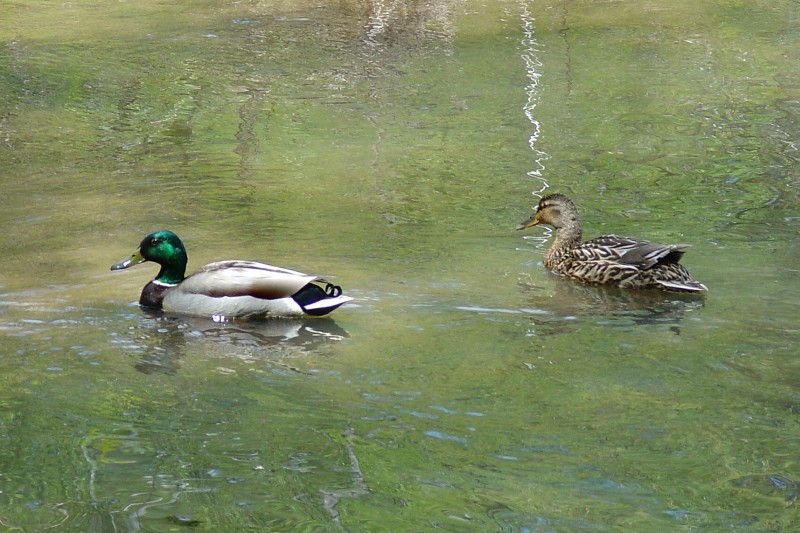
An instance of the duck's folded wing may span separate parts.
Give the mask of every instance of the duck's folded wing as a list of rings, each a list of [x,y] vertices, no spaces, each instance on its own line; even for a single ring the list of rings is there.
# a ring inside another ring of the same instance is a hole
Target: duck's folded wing
[[[223,261],[208,264],[182,282],[179,287],[181,292],[206,295],[212,297],[225,297],[248,296],[265,299],[277,299],[291,296],[309,283],[320,279],[316,276],[307,274],[262,263],[243,261]]]
[[[654,243],[647,241],[613,235],[607,235],[585,242],[582,247],[586,249],[586,253],[592,255],[586,260],[600,260],[615,261],[622,264],[634,266],[641,269],[649,269],[660,261],[677,263],[688,246],[684,244],[668,245]]]
[[[666,245],[650,243],[629,249],[621,257],[619,262],[635,265],[643,269],[649,269],[659,262],[678,263],[688,245]]]
[[[577,259],[584,261],[604,261],[619,262],[621,258],[632,250],[638,247],[649,245],[649,241],[645,241],[612,235],[605,235],[584,242],[575,248],[573,252]]]

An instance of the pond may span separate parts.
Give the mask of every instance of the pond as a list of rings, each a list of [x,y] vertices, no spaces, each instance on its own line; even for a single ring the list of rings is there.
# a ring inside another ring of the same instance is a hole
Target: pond
[[[796,2],[516,1],[267,1],[0,2],[0,155],[3,190],[0,244],[0,525],[11,531],[104,531],[789,531],[798,529],[800,410],[800,254],[800,7]],[[110,266],[132,252],[146,233],[163,227],[178,233],[188,248],[190,270],[220,258],[257,260],[329,277],[355,299],[323,319],[215,323],[210,320],[145,313],[137,304],[140,289],[157,273],[151,263],[112,273]],[[682,263],[711,290],[703,299],[577,285],[547,273],[541,262],[552,236],[545,228],[514,231],[544,193],[570,194],[581,211],[587,237],[610,233],[692,245]]]

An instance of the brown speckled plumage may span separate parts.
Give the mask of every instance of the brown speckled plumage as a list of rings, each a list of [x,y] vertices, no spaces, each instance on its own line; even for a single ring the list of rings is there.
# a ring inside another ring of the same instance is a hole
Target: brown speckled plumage
[[[690,292],[706,291],[707,287],[694,279],[679,262],[688,245],[682,244],[658,244],[647,241],[611,235],[607,235],[583,242],[580,218],[576,206],[566,195],[556,193],[542,198],[534,215],[516,228],[521,229],[540,224],[546,224],[555,228],[555,239],[543,258],[545,267],[569,278],[586,283],[618,286],[624,288],[640,289],[653,288],[669,291]]]

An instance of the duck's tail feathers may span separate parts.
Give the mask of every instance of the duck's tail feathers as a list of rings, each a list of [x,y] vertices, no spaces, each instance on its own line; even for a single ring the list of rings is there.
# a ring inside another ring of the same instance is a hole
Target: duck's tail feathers
[[[341,287],[326,282],[324,287],[315,283],[309,283],[292,296],[295,301],[302,309],[307,314],[313,316],[322,316],[329,313],[345,303],[352,300],[353,298],[343,295]]]
[[[672,281],[658,280],[658,284],[662,287],[667,290],[685,292],[705,292],[709,290],[705,285],[697,281],[693,280],[679,282],[677,281]]]

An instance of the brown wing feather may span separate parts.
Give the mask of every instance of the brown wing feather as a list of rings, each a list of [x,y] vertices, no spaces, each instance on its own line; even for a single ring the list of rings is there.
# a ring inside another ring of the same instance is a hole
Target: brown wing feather
[[[583,260],[598,260],[615,261],[622,264],[634,266],[643,270],[651,268],[659,262],[677,263],[681,258],[688,245],[682,244],[659,244],[648,241],[610,235],[606,235],[585,242],[575,248],[575,253],[580,255]]]

